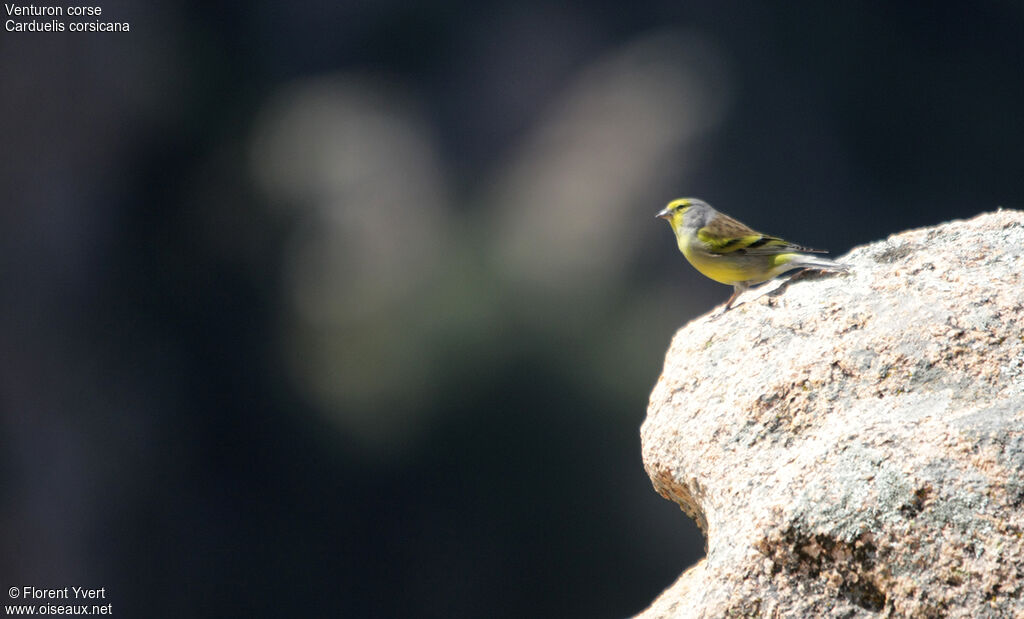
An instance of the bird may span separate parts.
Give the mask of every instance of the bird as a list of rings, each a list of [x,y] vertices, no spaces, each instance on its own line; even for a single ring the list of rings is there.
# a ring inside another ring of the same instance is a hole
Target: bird
[[[809,248],[758,232],[735,219],[716,210],[705,201],[695,198],[680,198],[671,202],[655,216],[667,220],[674,231],[679,249],[690,264],[702,274],[715,281],[733,286],[734,291],[722,312],[728,311],[739,296],[753,285],[767,281],[793,269],[806,268],[837,272],[849,272],[849,266],[815,255],[828,251]]]

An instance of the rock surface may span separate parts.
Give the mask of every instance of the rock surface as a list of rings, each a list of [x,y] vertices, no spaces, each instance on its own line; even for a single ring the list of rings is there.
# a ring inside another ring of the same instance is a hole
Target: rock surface
[[[1024,617],[1024,211],[1001,210],[969,219],[906,232],[852,251],[838,260],[854,267],[849,275],[803,275],[770,294],[747,293],[730,312],[696,318],[675,335],[642,428],[643,460],[656,490],[697,521],[707,538],[707,557],[680,577],[639,617],[859,617],[863,616],[952,617]]]

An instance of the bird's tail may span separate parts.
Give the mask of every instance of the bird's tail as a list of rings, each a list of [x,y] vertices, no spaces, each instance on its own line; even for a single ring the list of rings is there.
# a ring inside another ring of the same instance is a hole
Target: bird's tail
[[[849,265],[841,264],[829,259],[812,255],[798,254],[796,258],[789,262],[789,265],[794,268],[809,268],[844,273],[849,272],[851,268]]]

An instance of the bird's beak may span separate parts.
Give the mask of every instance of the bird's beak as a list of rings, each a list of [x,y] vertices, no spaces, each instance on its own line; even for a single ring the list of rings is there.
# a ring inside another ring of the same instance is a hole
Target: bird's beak
[[[667,220],[671,218],[671,214],[670,209],[666,208],[656,213],[656,218],[661,218]]]

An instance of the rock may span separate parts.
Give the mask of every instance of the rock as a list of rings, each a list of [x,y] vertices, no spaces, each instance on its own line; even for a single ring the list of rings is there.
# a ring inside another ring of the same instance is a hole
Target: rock
[[[639,617],[855,617],[872,615],[911,617],[1024,617],[1024,259],[1024,211],[1002,210],[969,219],[906,232],[854,250],[838,260],[854,267],[850,275],[802,275],[767,295],[746,294],[730,312],[698,317],[675,335],[642,428],[643,459],[656,490],[697,521],[707,538],[707,556],[670,587]]]

